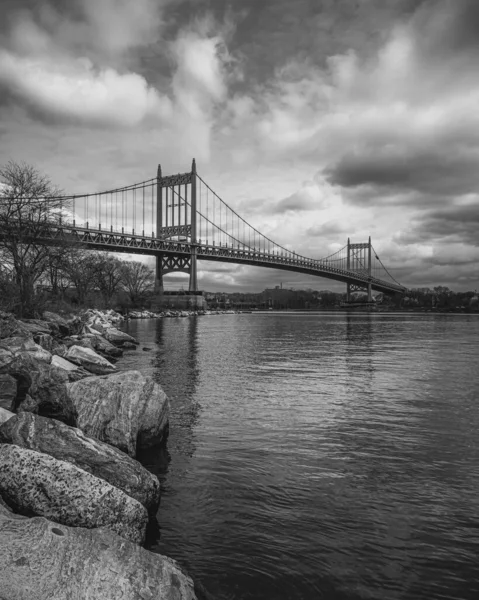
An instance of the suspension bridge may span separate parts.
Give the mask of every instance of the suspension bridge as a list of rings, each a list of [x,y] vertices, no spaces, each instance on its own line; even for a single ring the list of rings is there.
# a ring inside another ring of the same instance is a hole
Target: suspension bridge
[[[59,240],[80,244],[88,248],[107,251],[152,255],[156,257],[156,289],[161,294],[163,290],[163,278],[167,273],[180,272],[189,274],[189,291],[193,293],[198,291],[197,260],[205,260],[250,265],[293,271],[346,282],[348,302],[353,291],[365,291],[371,301],[373,290],[390,294],[406,292],[406,288],[397,282],[382,263],[369,240],[361,243],[351,243],[349,239],[343,248],[324,258],[312,258],[301,255],[275,242],[252,226],[214,192],[198,173],[193,159],[191,171],[175,175],[163,176],[160,164],[154,178],[122,188],[82,195],[67,195],[55,199],[58,215],[55,226],[47,229],[48,242],[53,244]]]

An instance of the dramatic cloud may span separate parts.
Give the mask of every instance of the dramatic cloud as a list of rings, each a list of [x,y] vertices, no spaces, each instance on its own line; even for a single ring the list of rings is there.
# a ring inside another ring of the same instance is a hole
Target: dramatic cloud
[[[164,173],[187,171],[195,155],[201,176],[250,223],[282,245],[308,256],[321,257],[351,241],[366,241],[370,234],[382,260],[405,285],[471,286],[469,255],[476,258],[477,194],[479,183],[479,75],[479,7],[476,0],[320,0],[314,3],[304,0],[244,0],[240,8],[197,0],[58,0],[36,4],[33,0],[7,0],[0,29],[0,164],[11,158],[33,162],[71,192],[109,188],[153,177],[160,162]],[[258,289],[277,280],[277,273],[213,263],[202,271],[206,286]],[[281,280],[294,286],[299,280],[289,272]],[[316,287],[331,287],[331,283],[318,280]]]
[[[36,59],[18,57],[5,52],[0,52],[0,83],[9,87],[10,91],[37,109],[61,119],[101,125],[112,125],[138,126],[148,115],[163,120],[171,116],[171,103],[167,97],[161,97],[155,90],[151,89],[142,77],[133,73],[120,74],[110,68],[98,72],[88,59],[81,59],[63,64],[59,62],[42,62]]]

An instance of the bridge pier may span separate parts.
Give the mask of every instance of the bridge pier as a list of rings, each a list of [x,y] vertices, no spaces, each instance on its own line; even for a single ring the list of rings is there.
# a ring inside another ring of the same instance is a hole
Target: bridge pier
[[[197,275],[197,259],[196,248],[193,246],[190,258],[190,267],[189,274],[190,272],[189,285],[189,292],[198,292]]]

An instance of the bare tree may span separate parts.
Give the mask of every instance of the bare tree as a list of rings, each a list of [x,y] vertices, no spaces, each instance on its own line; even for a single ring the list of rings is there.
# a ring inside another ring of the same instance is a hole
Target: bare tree
[[[109,306],[114,295],[120,288],[121,276],[121,261],[107,254],[98,252],[92,261],[95,272],[95,280],[96,286],[102,295],[106,305]]]
[[[13,280],[18,291],[18,302],[15,309],[19,317],[33,317],[35,313],[35,285],[46,272],[51,261],[52,248],[48,240],[53,237],[52,230],[60,223],[63,206],[60,190],[52,184],[49,178],[43,175],[32,166],[24,163],[19,164],[12,161],[0,169],[1,188],[0,193],[0,262],[11,270]]]
[[[96,253],[87,251],[83,249],[74,247],[66,248],[61,259],[60,269],[62,274],[76,290],[78,300],[79,304],[84,305],[88,296],[97,286],[97,274]]]
[[[152,269],[143,263],[136,261],[126,261],[121,263],[120,272],[121,278],[121,282],[130,299],[133,304],[139,301],[145,294],[153,289],[154,283],[154,273]]]

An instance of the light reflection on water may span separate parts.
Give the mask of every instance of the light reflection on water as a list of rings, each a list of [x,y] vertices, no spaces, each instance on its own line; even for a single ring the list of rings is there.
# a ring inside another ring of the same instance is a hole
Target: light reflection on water
[[[479,385],[477,352],[479,317],[474,315],[433,315],[264,313],[130,322],[125,328],[152,351],[128,351],[118,364],[121,369],[136,368],[155,377],[171,398],[171,421],[167,451],[156,450],[140,458],[161,478],[163,492],[158,519],[160,530],[150,534],[150,548],[176,558],[218,599],[415,599],[451,598],[463,600],[479,598]]]

